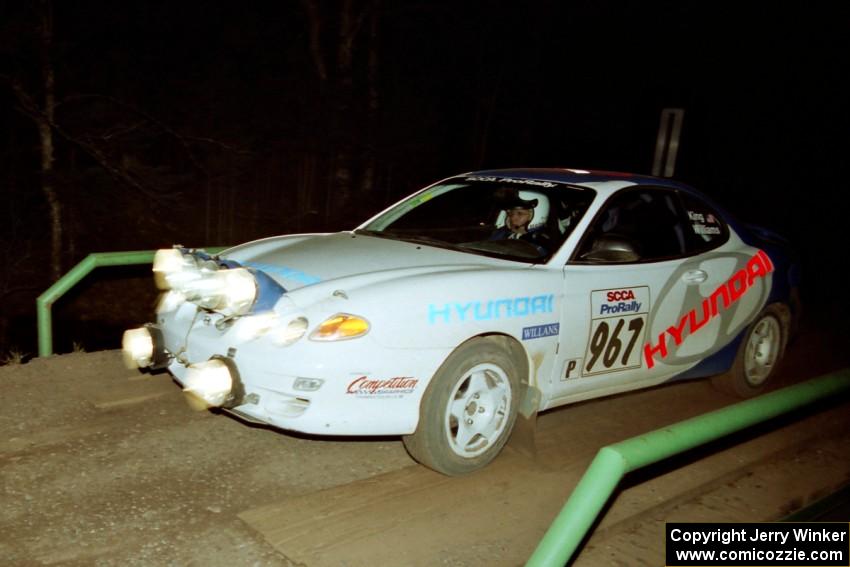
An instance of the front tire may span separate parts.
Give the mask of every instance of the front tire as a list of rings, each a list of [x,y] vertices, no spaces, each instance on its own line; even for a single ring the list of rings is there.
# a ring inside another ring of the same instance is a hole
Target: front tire
[[[713,385],[722,391],[744,398],[752,397],[762,392],[770,380],[774,377],[777,367],[783,356],[788,337],[788,318],[778,305],[770,305],[764,309],[749,327],[739,348],[732,366],[728,372],[712,379]]]
[[[420,419],[416,432],[403,438],[405,447],[414,459],[434,470],[452,476],[466,474],[484,467],[498,455],[514,427],[521,395],[518,365],[495,341],[484,338],[467,342],[451,354],[439,369],[427,388],[420,406]]]

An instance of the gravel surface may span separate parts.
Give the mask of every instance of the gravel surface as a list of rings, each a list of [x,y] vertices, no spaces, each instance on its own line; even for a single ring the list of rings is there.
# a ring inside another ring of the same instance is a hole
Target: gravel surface
[[[283,548],[274,549],[237,514],[272,504],[288,506],[296,497],[338,487],[333,493],[357,493],[356,481],[374,478],[377,486],[399,475],[420,475],[398,439],[311,438],[246,424],[226,414],[190,410],[179,388],[167,374],[152,375],[124,369],[118,350],[38,358],[27,364],[0,367],[0,428],[0,565],[112,565],[283,566],[297,565]],[[550,469],[521,460],[516,468],[503,458],[481,474],[438,486],[429,498],[420,494],[421,507],[433,509],[431,515],[415,511],[423,527],[417,536],[422,564],[498,564],[499,543],[509,539],[491,529],[497,519],[526,538],[515,557],[526,558],[550,520],[528,491],[530,479],[554,477],[560,492],[550,498],[542,483],[533,487],[556,510],[599,447],[736,401],[697,381],[578,404],[543,415],[537,444],[558,457]],[[790,350],[778,387],[850,364],[847,330],[812,326]],[[468,500],[476,495],[485,502],[503,503],[488,517],[477,517]],[[650,492],[636,496],[635,510],[657,505],[658,495]],[[394,536],[379,530],[369,536],[385,549]],[[349,565],[348,551],[341,548],[328,564]],[[375,507],[367,511],[386,523],[388,509]],[[311,518],[309,504],[303,517],[323,527],[322,518]],[[707,464],[699,464],[700,475],[713,478]],[[664,470],[661,485],[675,486]],[[847,460],[846,443],[835,458]],[[464,541],[461,547],[451,547],[452,537]],[[449,520],[463,520],[463,532]],[[683,481],[681,491],[695,490]],[[681,474],[689,483],[695,474]],[[353,514],[353,524],[365,520]]]
[[[238,512],[274,500],[335,486],[413,464],[399,440],[333,440],[300,438],[269,429],[249,426],[227,415],[192,411],[184,401],[180,388],[166,376],[141,374],[124,368],[118,351],[39,358],[25,365],[0,367],[0,389],[4,401],[1,419],[4,434],[0,444],[0,502],[0,565],[246,565],[283,566],[296,564],[274,551],[236,516]]]

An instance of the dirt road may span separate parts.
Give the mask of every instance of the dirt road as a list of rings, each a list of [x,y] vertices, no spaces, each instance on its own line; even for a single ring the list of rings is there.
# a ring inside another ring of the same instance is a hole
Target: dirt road
[[[509,449],[490,469],[463,479],[448,479],[419,467],[409,458],[399,440],[310,439],[247,425],[227,415],[190,410],[176,385],[165,375],[148,375],[124,369],[117,351],[39,358],[26,365],[0,367],[2,400],[0,451],[0,565],[273,565],[448,564],[469,565],[518,564],[525,560],[599,447],[736,401],[702,381],[676,385],[576,405],[541,416],[538,461],[532,461]],[[657,533],[640,535],[636,517],[653,517],[656,525],[675,511],[697,521],[687,507],[716,490],[769,469],[797,506],[850,479],[849,413],[846,403],[799,420],[787,422],[680,462],[631,479],[584,552],[613,560],[611,538],[624,535],[650,557],[664,546]],[[818,349],[835,348],[826,341],[813,341],[786,369],[786,380],[809,377],[835,366],[834,359],[817,366]],[[804,471],[791,467],[805,451],[817,451],[819,462]],[[776,499],[771,500],[756,514],[776,514]],[[791,490],[791,477],[807,481]]]

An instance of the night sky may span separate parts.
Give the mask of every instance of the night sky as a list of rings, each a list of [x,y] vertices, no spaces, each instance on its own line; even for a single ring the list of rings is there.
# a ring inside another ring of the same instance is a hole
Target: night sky
[[[49,180],[61,205],[63,272],[91,252],[152,249],[177,243],[197,246],[235,243],[272,234],[351,228],[384,206],[432,181],[470,169],[526,166],[592,168],[650,173],[661,109],[683,107],[685,116],[675,177],[704,190],[741,219],[766,225],[792,238],[801,250],[807,282],[804,293],[820,311],[849,317],[845,303],[829,303],[833,267],[844,258],[848,173],[848,17],[831,4],[754,5],[680,2],[502,2],[285,0],[273,3],[82,1],[72,2],[0,2],[0,217],[0,353],[12,348],[34,352],[34,298],[50,285],[50,220],[43,184],[38,123],[45,113],[45,68],[55,73],[54,164]],[[93,283],[55,307],[70,329],[60,339],[70,344],[75,321],[86,319],[90,327],[119,328],[125,323],[114,311],[127,291],[102,292]],[[52,15],[52,39],[46,49],[42,21]],[[118,280],[117,275],[94,275],[101,280]]]

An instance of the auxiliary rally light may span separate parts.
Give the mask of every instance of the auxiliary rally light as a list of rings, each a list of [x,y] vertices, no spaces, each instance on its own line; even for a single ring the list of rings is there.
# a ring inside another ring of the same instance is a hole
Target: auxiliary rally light
[[[257,280],[251,271],[243,267],[219,265],[218,261],[206,255],[198,256],[194,253],[185,252],[181,249],[162,249],[157,251],[154,258],[153,269],[155,280],[159,288],[176,294],[181,298],[194,303],[205,309],[214,310],[229,316],[240,316],[250,313],[256,302],[259,292]]]
[[[122,349],[125,365],[129,368],[143,368],[150,367],[154,369],[160,368],[166,365],[169,357],[164,349],[161,331],[157,327],[149,326],[128,330],[124,332],[122,340]]]
[[[239,404],[244,394],[243,387],[234,364],[230,360],[219,357],[215,357],[203,362],[190,365],[184,381],[184,391],[190,406],[194,409],[207,409],[213,407],[232,407]]]

